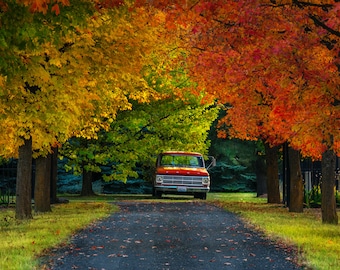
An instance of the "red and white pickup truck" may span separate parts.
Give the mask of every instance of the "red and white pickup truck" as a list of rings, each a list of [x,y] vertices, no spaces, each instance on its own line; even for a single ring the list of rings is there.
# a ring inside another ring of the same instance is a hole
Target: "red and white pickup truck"
[[[160,198],[164,194],[173,194],[194,195],[195,198],[200,198],[205,200],[210,189],[210,178],[208,170],[211,166],[215,165],[215,159],[212,158],[212,161],[208,168],[205,167],[205,162],[203,157],[200,153],[179,151],[169,151],[159,154],[156,163],[156,173],[153,185],[153,195]]]

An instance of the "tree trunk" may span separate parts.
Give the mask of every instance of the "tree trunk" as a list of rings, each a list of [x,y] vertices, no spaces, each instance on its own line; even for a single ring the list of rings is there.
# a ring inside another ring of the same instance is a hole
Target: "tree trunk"
[[[57,182],[58,176],[57,178],[57,173],[58,167],[57,169],[58,163],[58,149],[59,148],[55,147],[51,150],[53,151],[51,155],[51,193],[50,191],[51,203],[53,204],[58,202],[57,193]]]
[[[35,206],[35,211],[38,212],[49,212],[51,211],[50,202],[50,177],[51,159],[51,155],[46,156],[48,157],[43,157],[41,156],[36,159],[35,182],[34,196]]]
[[[273,147],[269,147],[271,146],[265,142],[266,161],[267,171],[267,183],[268,197],[267,199],[268,203],[281,203],[280,196],[279,183],[278,170],[279,172],[278,165],[278,148],[277,146]]]
[[[257,197],[268,194],[267,193],[267,185],[266,166],[265,161],[263,157],[258,155],[255,164],[255,169],[257,185]]]
[[[84,169],[83,170],[83,174],[81,196],[94,196],[95,194],[92,188],[92,172],[89,172]]]
[[[297,151],[289,147],[288,151],[289,161],[290,184],[290,188],[289,193],[290,193],[289,200],[289,212],[295,212],[299,213],[303,212],[303,198],[304,194],[303,185],[303,180],[301,171],[300,160],[300,155],[299,151]]]
[[[32,219],[32,209],[31,205],[32,189],[32,139],[25,140],[25,144],[19,147],[19,155],[17,168],[16,191],[16,213],[15,215],[16,219],[23,220]]]
[[[336,210],[335,187],[335,179],[336,157],[335,152],[331,150],[327,150],[322,156],[322,182],[321,187],[322,197],[321,201],[322,219],[322,223],[327,224],[338,224],[338,218]]]

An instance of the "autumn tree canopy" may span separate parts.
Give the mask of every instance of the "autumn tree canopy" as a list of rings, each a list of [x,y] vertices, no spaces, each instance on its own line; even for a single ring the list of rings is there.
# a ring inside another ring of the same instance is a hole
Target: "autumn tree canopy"
[[[162,1],[138,0],[134,2],[115,0],[20,0],[12,1],[0,0],[0,50],[1,54],[0,69],[0,155],[15,156],[19,147],[31,139],[36,156],[46,152],[53,146],[63,143],[72,136],[95,138],[98,131],[108,129],[119,111],[129,110],[134,102],[146,103],[163,97],[146,82],[141,72],[143,67],[149,66],[159,73],[159,66],[155,65],[154,59],[159,59],[158,64],[169,62],[189,70],[189,77],[199,85],[189,89],[198,96],[205,92],[204,102],[216,100],[225,106],[228,113],[220,122],[221,135],[246,139],[261,139],[272,145],[288,142],[290,146],[301,151],[304,155],[319,158],[327,151],[340,153],[339,122],[339,16],[340,5],[337,1],[325,0],[300,1],[296,0],[254,0],[250,1],[202,0],[180,0]],[[177,52],[177,56],[171,58],[169,52]]]
[[[116,180],[125,181],[130,177],[137,177],[136,167],[141,166],[147,170],[142,173],[146,179],[150,173],[150,168],[154,168],[154,162],[158,153],[165,150],[178,149],[190,151],[198,151],[207,155],[209,144],[207,137],[211,124],[217,116],[218,108],[212,104],[203,103],[204,95],[199,96],[192,94],[192,89],[196,88],[197,84],[191,81],[181,61],[174,65],[173,59],[183,60],[182,55],[186,53],[179,48],[168,53],[167,58],[159,58],[156,54],[152,65],[145,65],[140,72],[147,83],[147,87],[152,88],[157,94],[147,102],[131,101],[132,109],[118,112],[116,119],[111,123],[109,129],[99,131],[97,140],[85,140],[81,138],[69,140],[61,149],[61,155],[67,158],[67,163],[66,167],[79,174],[84,174],[85,171],[92,172],[101,172],[102,167],[111,167],[111,173],[104,176],[104,180]]]
[[[165,35],[163,24],[165,18],[159,10],[149,13],[141,8],[133,12],[129,11],[127,6],[112,9],[98,10],[91,1],[74,1],[72,6],[64,5],[59,16],[50,12],[45,15],[39,12],[33,13],[27,8],[12,1],[7,3],[6,10],[1,17],[1,39],[5,42],[2,48],[3,55],[1,70],[2,79],[0,101],[1,106],[0,139],[1,155],[9,157],[17,155],[17,149],[26,139],[33,138],[33,149],[37,155],[50,150],[52,146],[61,144],[74,135],[94,139],[101,128],[107,129],[114,120],[118,111],[131,109],[131,101],[144,102],[159,98],[158,93],[150,87],[141,73],[142,68],[147,65],[157,70],[157,64],[153,60],[157,56],[159,60],[166,59],[169,64],[169,52],[180,45],[169,41],[172,35]]]
[[[323,156],[323,164],[334,164],[334,153],[339,154],[339,118],[340,99],[339,82],[339,1],[283,1],[262,0],[246,1],[203,0],[199,1],[158,1],[138,0],[137,5],[150,5],[155,6],[167,12],[168,29],[180,29],[183,38],[187,41],[189,56],[187,60],[191,78],[199,82],[199,86],[224,105],[227,112],[226,117],[220,121],[220,137],[232,137],[255,140],[260,139],[273,146],[286,142],[304,155],[319,159]],[[329,174],[323,173],[323,222],[328,223],[337,223],[334,190],[334,175],[335,167],[329,168]]]
[[[288,140],[293,147],[301,150],[304,155],[320,158],[322,152],[329,148],[339,152],[339,81],[338,71],[339,35],[339,3],[335,1],[235,1],[212,0],[191,1],[146,1],[138,0],[139,5],[153,4],[168,13],[168,28],[181,26],[182,38],[188,41],[190,75],[198,81],[200,86],[227,107],[228,115],[219,123],[228,127],[228,133],[221,132],[219,136],[229,136],[244,139],[264,139],[274,145]],[[186,32],[182,31],[184,25]]]

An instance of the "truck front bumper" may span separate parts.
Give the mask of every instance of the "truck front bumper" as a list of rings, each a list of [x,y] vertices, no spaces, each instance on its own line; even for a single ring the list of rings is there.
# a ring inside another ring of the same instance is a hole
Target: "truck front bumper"
[[[178,186],[156,186],[158,185],[154,186],[155,191],[157,192],[173,194],[187,194],[202,193],[206,193],[210,191],[210,187],[196,187]]]

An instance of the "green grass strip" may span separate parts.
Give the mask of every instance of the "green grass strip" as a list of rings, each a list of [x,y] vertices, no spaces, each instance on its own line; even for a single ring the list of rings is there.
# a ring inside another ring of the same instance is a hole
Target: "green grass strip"
[[[105,202],[71,202],[67,204],[61,204],[53,206],[52,212],[41,214],[34,214],[34,219],[27,221],[18,221],[14,219],[15,214],[13,209],[4,208],[0,210],[0,269],[17,270],[38,269],[39,263],[38,255],[42,255],[49,248],[61,245],[66,244],[71,235],[90,224],[90,223],[107,216],[118,208]]]
[[[254,193],[208,193],[208,201],[240,215],[250,226],[261,231],[267,236],[285,245],[292,246],[301,252],[300,263],[306,264],[310,269],[321,270],[335,270],[340,269],[340,225],[326,225],[321,223],[321,209],[304,209],[304,213],[291,213],[281,204],[267,204],[265,198],[257,198]],[[16,221],[14,217],[14,209],[6,208],[0,209],[0,269],[16,270],[39,269],[39,256],[43,255],[50,248],[65,245],[73,234],[93,222],[104,217],[117,210],[116,206],[106,203],[115,199],[109,196],[99,196],[90,198],[70,197],[71,203],[53,206],[52,213],[35,214],[33,220],[22,222]],[[134,200],[154,202],[181,202],[193,199],[178,197],[155,200],[148,196],[115,196],[117,200]]]
[[[321,209],[304,209],[304,213],[290,213],[287,208],[280,204],[279,205],[267,204],[265,198],[257,198],[255,193],[210,193],[208,197],[209,201],[235,213],[237,213],[253,226],[263,232],[269,237],[276,240],[281,241],[288,245],[292,245],[301,252],[300,262],[306,264],[310,269],[323,270],[336,270],[340,269],[340,225],[330,225],[322,224],[321,215]]]

